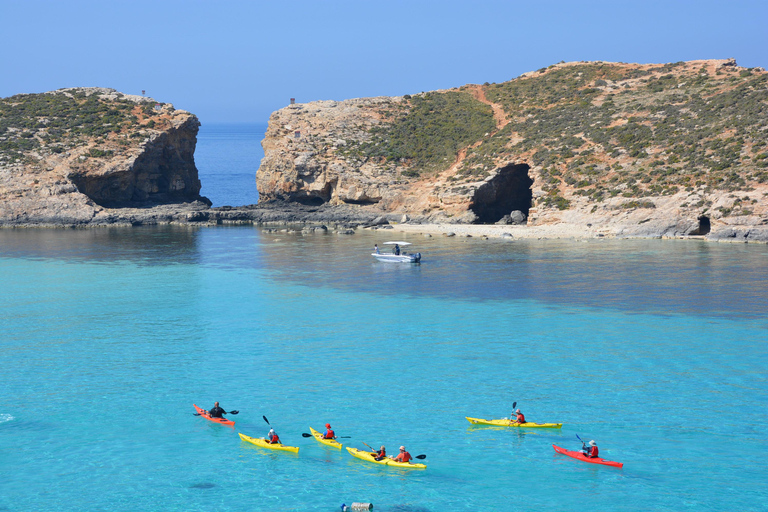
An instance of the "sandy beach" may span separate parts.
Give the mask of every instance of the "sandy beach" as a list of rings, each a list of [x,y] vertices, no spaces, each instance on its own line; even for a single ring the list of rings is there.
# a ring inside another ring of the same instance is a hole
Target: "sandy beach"
[[[537,226],[515,225],[487,225],[465,224],[392,224],[394,232],[431,235],[448,235],[452,233],[456,236],[463,236],[497,238],[558,239],[577,239],[607,237],[613,237],[614,233],[604,228],[598,229],[561,223],[550,225]]]

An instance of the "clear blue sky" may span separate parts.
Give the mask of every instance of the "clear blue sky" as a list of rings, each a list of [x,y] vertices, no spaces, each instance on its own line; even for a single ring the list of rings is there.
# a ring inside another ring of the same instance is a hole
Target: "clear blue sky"
[[[412,93],[459,86],[469,83],[501,82],[560,61],[597,60],[648,63],[734,57],[740,65],[768,67],[768,0],[630,1],[452,0],[432,1],[336,1],[122,0],[77,1],[0,0],[0,97],[77,86],[111,87],[126,93],[140,94],[145,88],[147,95],[197,114],[203,122],[266,122],[271,112],[286,105],[292,96],[299,102]]]

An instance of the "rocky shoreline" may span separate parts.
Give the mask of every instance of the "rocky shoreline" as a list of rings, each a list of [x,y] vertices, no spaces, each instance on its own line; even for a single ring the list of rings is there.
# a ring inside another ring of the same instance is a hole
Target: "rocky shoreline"
[[[704,235],[688,235],[672,226],[665,225],[647,226],[641,231],[627,231],[625,227],[598,226],[587,224],[559,223],[531,226],[521,225],[449,223],[430,218],[382,212],[371,208],[343,205],[325,205],[313,206],[277,201],[237,207],[210,207],[206,202],[197,201],[188,203],[158,205],[140,208],[102,209],[89,220],[61,217],[35,221],[1,222],[0,228],[44,228],[95,229],[99,228],[170,225],[196,227],[247,225],[263,226],[267,229],[294,229],[330,231],[345,234],[353,234],[360,230],[390,230],[401,233],[466,237],[471,238],[542,239],[633,238],[680,239],[740,243],[768,243],[768,227],[740,226],[726,226]]]

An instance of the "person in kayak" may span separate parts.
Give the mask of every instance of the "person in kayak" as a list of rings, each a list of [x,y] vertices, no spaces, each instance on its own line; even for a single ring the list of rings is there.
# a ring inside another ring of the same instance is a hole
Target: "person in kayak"
[[[326,430],[323,434],[323,438],[326,439],[336,439],[335,432],[331,429],[331,425],[328,423],[326,423]]]
[[[582,441],[582,452],[586,457],[593,458],[598,458],[598,454],[599,452],[597,444],[594,440],[590,440],[588,444],[589,444],[589,449]]]
[[[520,409],[517,409],[516,411],[511,414],[511,421],[518,424],[526,423],[525,416],[521,413]]]
[[[371,455],[378,461],[383,459],[386,458],[386,453],[385,446],[382,445],[379,451],[377,452],[372,452]]]
[[[267,436],[266,441],[271,444],[280,444],[280,442],[279,438],[274,429],[275,428],[271,428]]]
[[[409,452],[407,452],[404,446],[400,446],[400,453],[393,459],[396,461],[406,463],[411,462],[409,461],[413,458],[412,457]]]
[[[210,410],[209,409],[208,413],[211,418],[223,418],[223,414],[228,414],[224,409],[219,406],[219,402],[218,401],[214,403],[214,407]]]

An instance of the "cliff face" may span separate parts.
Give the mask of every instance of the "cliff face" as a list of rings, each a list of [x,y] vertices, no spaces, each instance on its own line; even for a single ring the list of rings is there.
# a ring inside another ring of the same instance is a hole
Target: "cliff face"
[[[403,213],[428,221],[492,223],[521,219],[530,225],[561,223],[602,225],[619,235],[695,235],[735,227],[760,228],[768,225],[768,76],[761,68],[743,69],[732,60],[710,60],[658,65],[611,63],[560,63],[500,84],[470,85],[456,89],[402,97],[313,102],[286,107],[272,114],[263,146],[266,153],[256,177],[261,201],[284,201],[311,204],[349,204],[389,213]]]
[[[199,122],[194,115],[144,97],[124,95],[110,89],[76,87],[42,94],[20,95],[0,100],[0,222],[8,224],[71,224],[86,223],[101,215],[114,215],[109,209],[206,200],[199,195],[201,184],[193,161]]]

